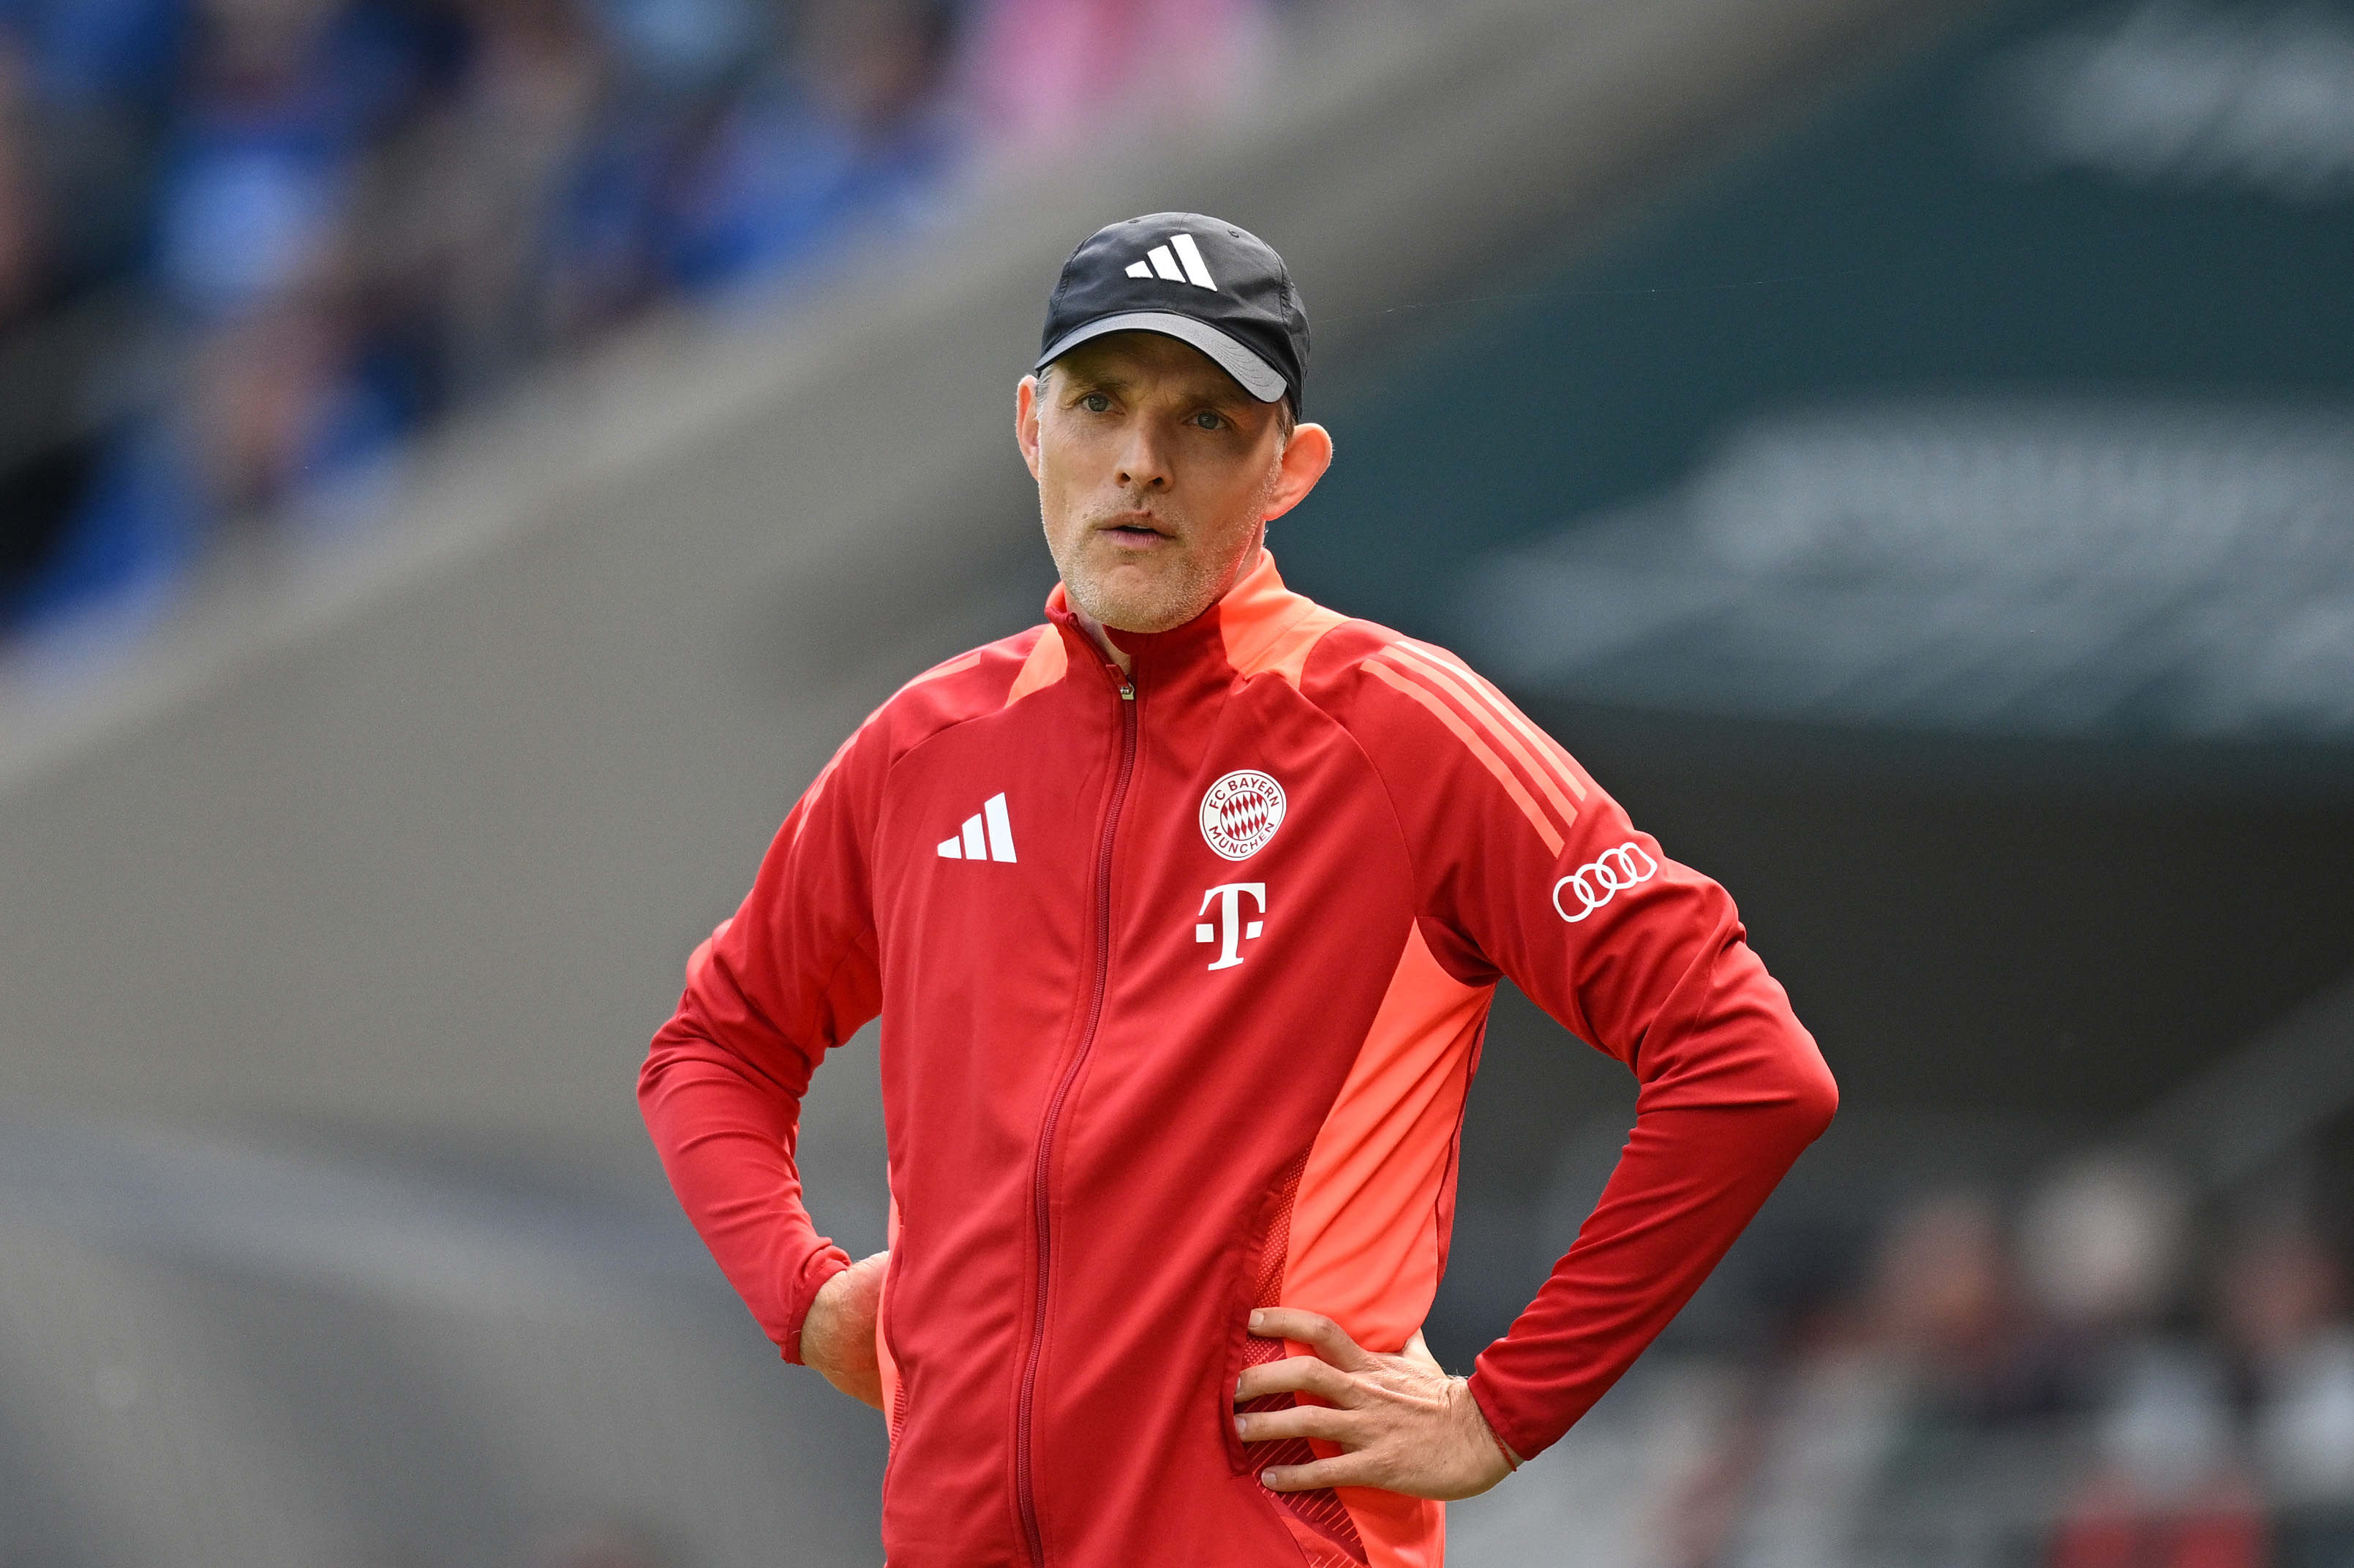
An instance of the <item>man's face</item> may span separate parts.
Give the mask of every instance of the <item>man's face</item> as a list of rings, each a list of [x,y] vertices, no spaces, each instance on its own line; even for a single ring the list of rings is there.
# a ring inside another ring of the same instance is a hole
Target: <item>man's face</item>
[[[1255,563],[1266,524],[1304,498],[1330,461],[1330,440],[1319,427],[1303,425],[1284,440],[1274,405],[1259,403],[1198,349],[1161,334],[1110,334],[1080,345],[1055,362],[1044,384],[1024,377],[1017,400],[1017,438],[1039,489],[1046,540],[1073,606],[1104,626],[1141,632],[1169,630],[1198,616]]]

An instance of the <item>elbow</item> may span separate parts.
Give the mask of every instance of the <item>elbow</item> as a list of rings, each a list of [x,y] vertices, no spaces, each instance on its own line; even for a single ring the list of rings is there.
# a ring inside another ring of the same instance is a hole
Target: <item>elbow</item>
[[[1786,1117],[1791,1130],[1802,1145],[1813,1143],[1829,1128],[1839,1107],[1839,1089],[1833,1075],[1812,1038],[1799,1029],[1790,1049],[1787,1068]]]
[[[671,1061],[670,1054],[663,1050],[659,1039],[641,1065],[637,1075],[635,1097],[641,1116],[651,1129],[656,1124],[666,1070]]]
[[[1839,1105],[1839,1087],[1825,1065],[1820,1068],[1814,1081],[1801,1099],[1798,1117],[1804,1127],[1807,1140],[1810,1143],[1827,1130],[1836,1116]]]
[[[701,1039],[686,1021],[684,1001],[678,1012],[654,1034],[637,1071],[636,1097],[642,1116],[652,1123],[668,1080],[682,1064],[700,1054]]]

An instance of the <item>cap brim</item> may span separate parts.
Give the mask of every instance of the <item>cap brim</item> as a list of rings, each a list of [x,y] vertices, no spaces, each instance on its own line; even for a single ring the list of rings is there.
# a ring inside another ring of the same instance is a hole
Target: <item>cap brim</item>
[[[1216,327],[1191,316],[1163,312],[1136,312],[1109,315],[1087,323],[1059,338],[1042,354],[1034,368],[1042,368],[1079,344],[1108,334],[1125,331],[1149,331],[1172,336],[1200,350],[1221,366],[1258,400],[1271,404],[1285,398],[1288,387],[1283,375],[1246,345]]]

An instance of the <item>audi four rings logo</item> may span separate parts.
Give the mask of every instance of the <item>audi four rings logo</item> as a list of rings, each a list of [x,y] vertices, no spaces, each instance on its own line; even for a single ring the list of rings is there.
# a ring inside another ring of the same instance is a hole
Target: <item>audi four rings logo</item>
[[[1579,923],[1612,900],[1617,893],[1649,880],[1659,871],[1657,862],[1631,840],[1607,852],[1557,882],[1552,893],[1555,910],[1567,923]],[[1576,898],[1579,907],[1574,915],[1563,904],[1565,890]]]

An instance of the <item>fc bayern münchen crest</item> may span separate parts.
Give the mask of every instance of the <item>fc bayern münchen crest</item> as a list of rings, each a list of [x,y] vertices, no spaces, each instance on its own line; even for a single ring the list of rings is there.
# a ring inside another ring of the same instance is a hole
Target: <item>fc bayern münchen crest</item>
[[[1205,793],[1200,810],[1200,824],[1205,841],[1214,852],[1230,861],[1241,861],[1255,853],[1270,840],[1284,819],[1287,802],[1279,783],[1264,772],[1240,769],[1220,778]]]

